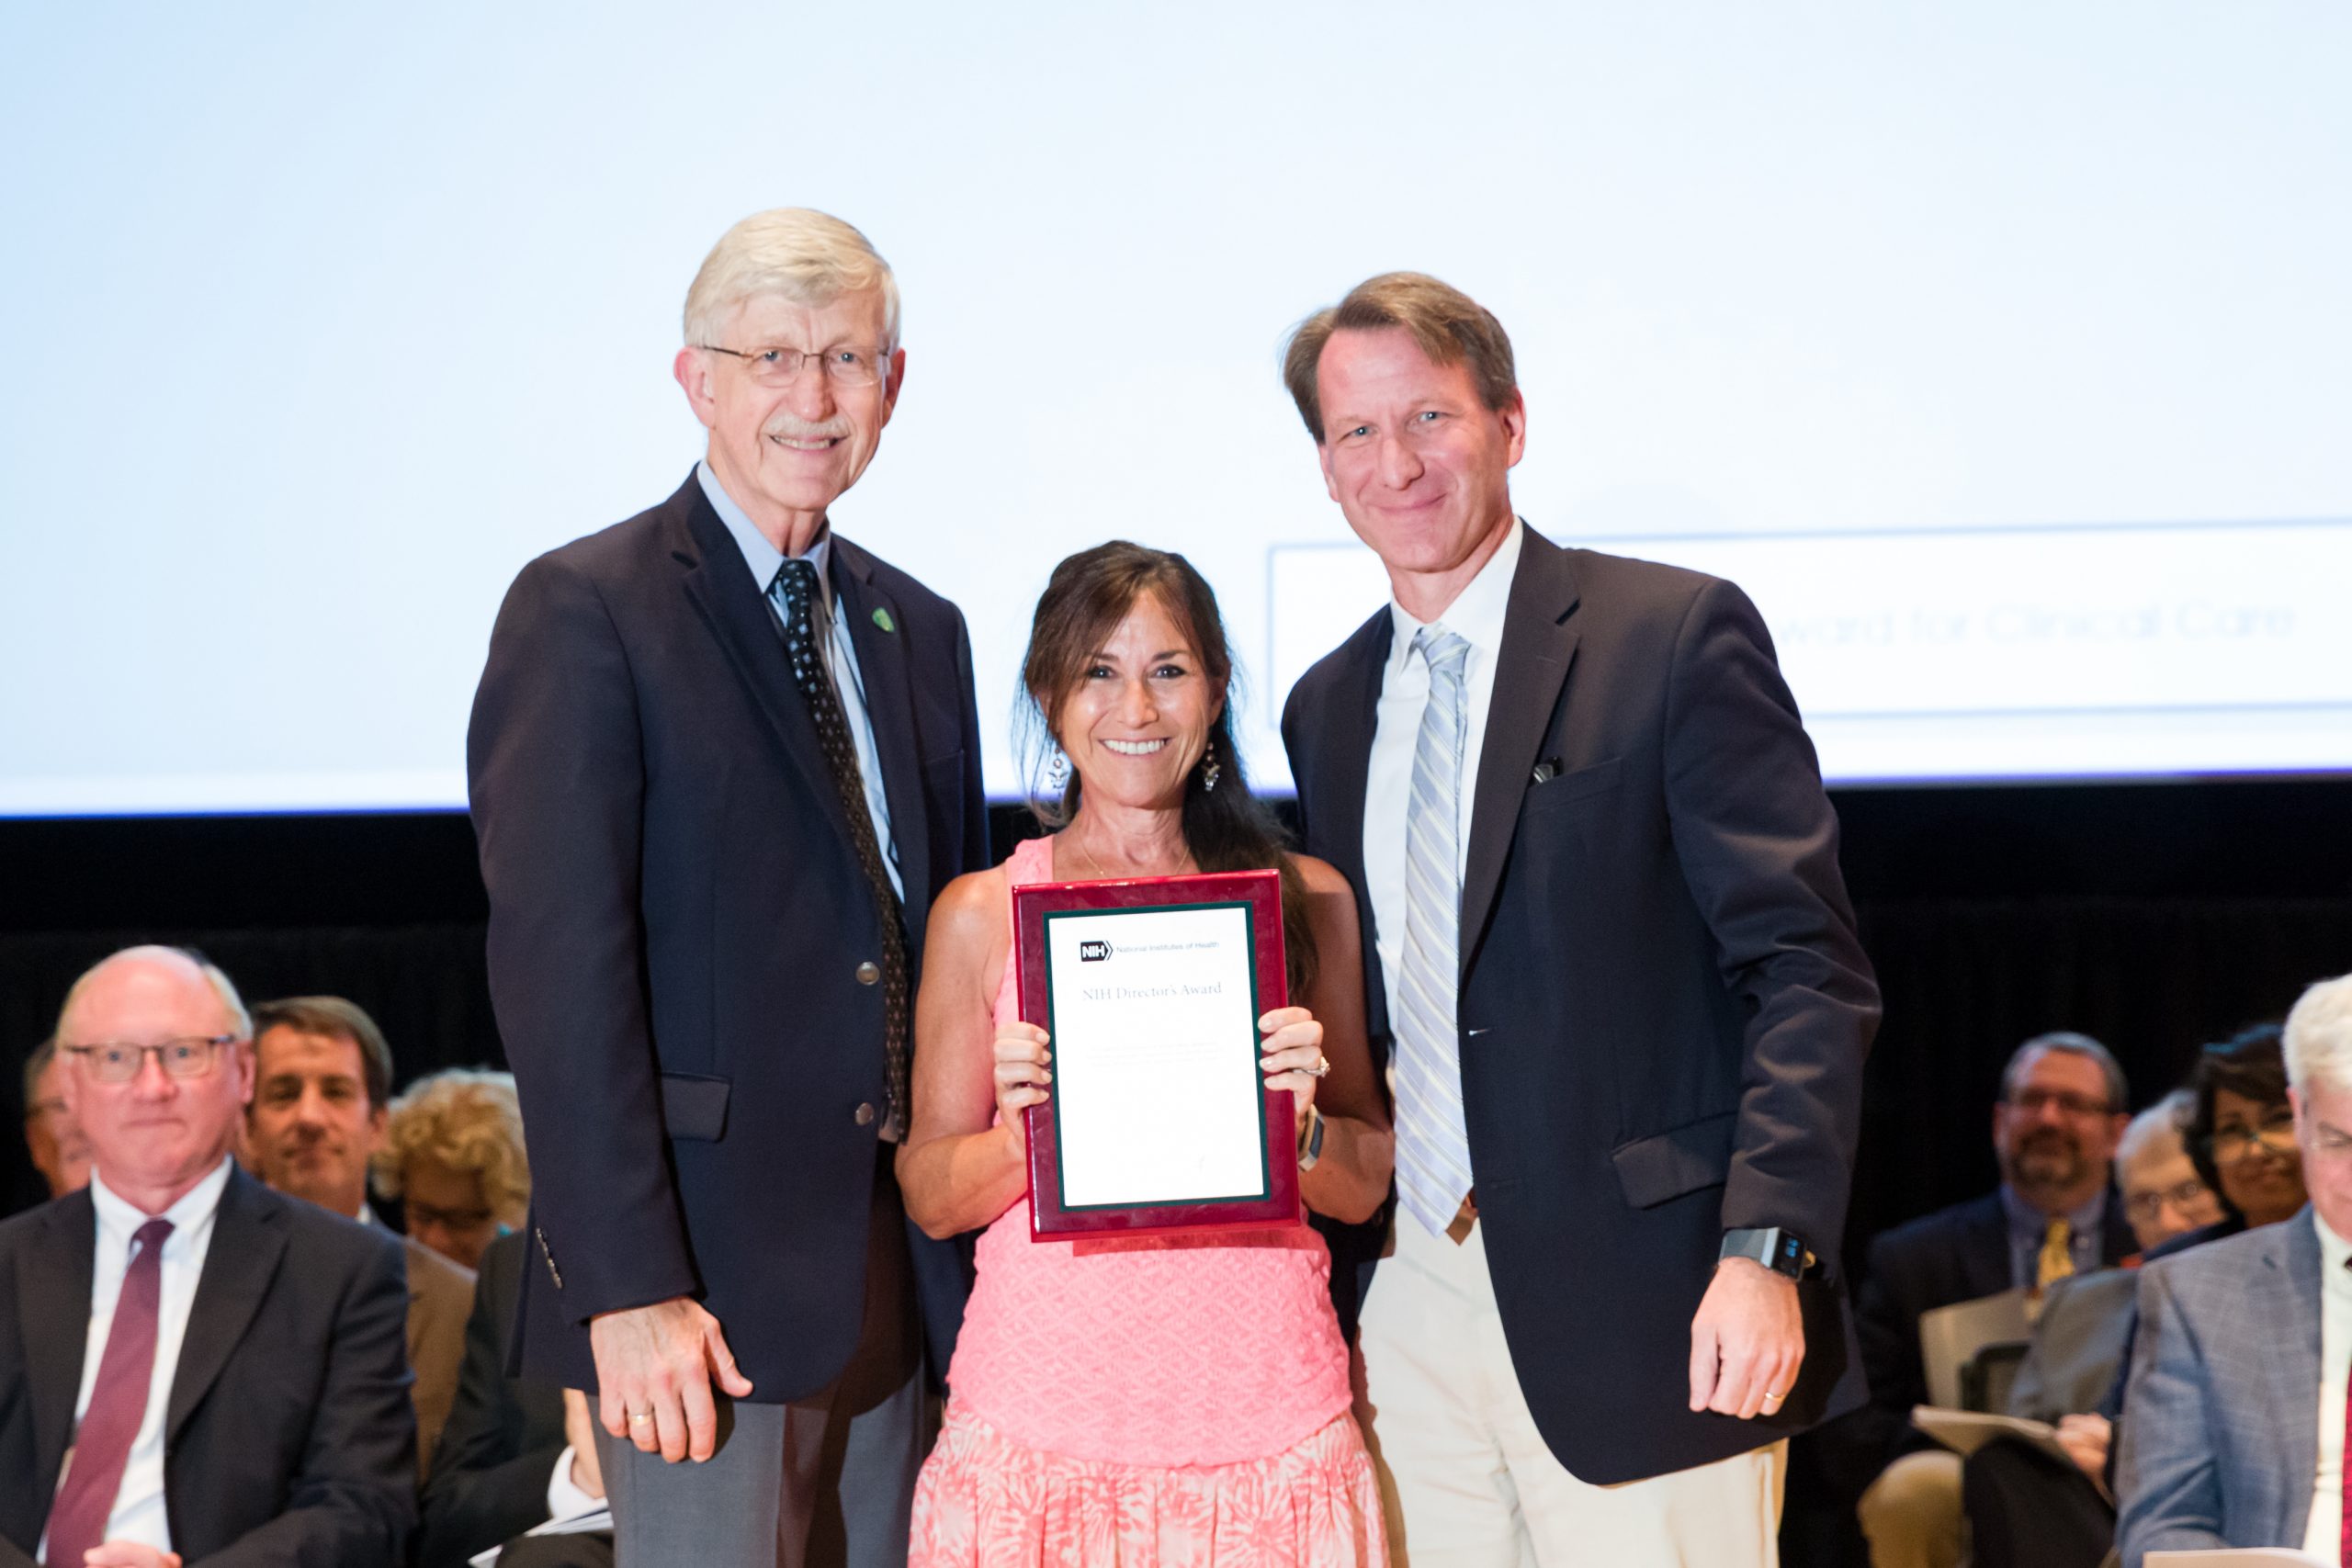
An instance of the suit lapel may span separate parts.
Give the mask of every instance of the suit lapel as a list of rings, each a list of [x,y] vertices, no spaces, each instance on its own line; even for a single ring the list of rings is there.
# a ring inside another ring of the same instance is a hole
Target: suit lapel
[[[1306,803],[1311,831],[1310,849],[1331,863],[1356,890],[1363,960],[1366,982],[1368,1031],[1374,1041],[1384,1041],[1388,1034],[1385,980],[1378,953],[1374,913],[1367,890],[1363,852],[1363,812],[1385,666],[1392,646],[1395,621],[1385,604],[1342,645],[1342,665],[1315,784],[1313,798]]]
[[[905,900],[913,911],[908,919],[910,942],[920,942],[930,887],[929,831],[914,714],[914,694],[903,619],[894,600],[873,581],[872,558],[836,534],[831,549],[837,613],[842,616],[854,651],[884,785]]]
[[[1962,1274],[1961,1286],[1963,1293],[1955,1300],[1973,1300],[2015,1289],[2012,1247],[2006,1207],[1998,1191],[1979,1200],[1964,1218],[1961,1244],[1957,1249]]]
[[[846,841],[849,829],[845,814],[811,719],[798,695],[775,621],[734,541],[700,491],[698,480],[691,476],[673,502],[684,506],[684,548],[672,553],[682,567],[684,589],[792,762],[800,770],[821,810]]]
[[[166,1443],[175,1440],[243,1337],[272,1280],[287,1245],[282,1209],[252,1177],[233,1168],[222,1194],[189,1315],[171,1389],[166,1425]]]
[[[2292,1518],[2299,1522],[2309,1508],[2311,1485],[2317,1463],[2317,1435],[2312,1398],[2321,1381],[2322,1256],[2313,1216],[2309,1209],[2275,1227],[2271,1243],[2247,1283],[2259,1342],[2271,1348],[2262,1359],[2269,1384],[2275,1443]]]
[[[44,1217],[41,1238],[18,1259],[17,1314],[24,1346],[34,1431],[38,1479],[53,1484],[69,1442],[87,1346],[96,1244],[96,1214],[87,1188],[55,1202]]]
[[[1523,525],[1522,554],[1511,583],[1473,807],[1461,919],[1460,957],[1465,975],[1493,905],[1539,744],[1549,725],[1574,658],[1579,634],[1569,620],[1578,603],[1567,553]]]

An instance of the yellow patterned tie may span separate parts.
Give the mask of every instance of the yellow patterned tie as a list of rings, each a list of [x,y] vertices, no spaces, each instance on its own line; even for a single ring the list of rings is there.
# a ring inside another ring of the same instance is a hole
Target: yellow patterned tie
[[[2044,1243],[2037,1261],[2037,1292],[2045,1291],[2054,1281],[2070,1276],[2075,1270],[2071,1251],[2071,1224],[2064,1216],[2052,1216],[2047,1223]]]

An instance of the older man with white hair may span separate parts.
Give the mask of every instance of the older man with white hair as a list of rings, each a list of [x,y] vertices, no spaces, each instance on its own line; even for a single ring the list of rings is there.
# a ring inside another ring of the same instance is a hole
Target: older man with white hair
[[[221,971],[183,950],[141,946],[113,954],[83,976],[69,993],[56,1030],[65,1095],[93,1150],[91,1185],[0,1227],[0,1568],[177,1568],[185,1562],[386,1568],[401,1563],[415,1519],[413,1437],[403,1337],[408,1298],[395,1240],[268,1189],[238,1168],[230,1153],[254,1079],[250,1021]]]
[[[2124,1568],[2137,1568],[2149,1551],[2294,1545],[2330,1562],[2345,1561],[2352,1514],[2345,1505],[2348,1363],[2352,1365],[2352,974],[2310,987],[2290,1012],[2283,1037],[2290,1100],[2310,1204],[2295,1216],[2156,1261],[2142,1271],[2138,1334],[2121,1434],[2118,1533]]]
[[[703,459],[666,502],[528,564],[500,612],[469,734],[471,801],[490,901],[490,984],[533,1147],[532,1255],[519,1310],[522,1373],[595,1393],[621,1563],[901,1562],[925,1423],[917,1302],[943,1368],[968,1276],[955,1245],[910,1239],[890,1167],[908,1122],[909,1008],[931,903],[947,880],[987,863],[986,818],[967,633],[956,607],[834,531],[834,508],[871,460],[905,382],[897,283],[864,234],[836,218],[797,208],[752,215],[721,237],[689,289],[673,374],[707,437]]]

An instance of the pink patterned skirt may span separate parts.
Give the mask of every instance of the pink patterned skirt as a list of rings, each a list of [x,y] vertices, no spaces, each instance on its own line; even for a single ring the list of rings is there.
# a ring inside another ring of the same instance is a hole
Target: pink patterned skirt
[[[910,1568],[1378,1568],[1388,1562],[1375,1471],[1352,1416],[1344,1414],[1286,1450],[1263,1458],[1216,1465],[1167,1468],[1069,1458],[1017,1445],[951,1404],[937,1444],[921,1473],[914,1496]]]

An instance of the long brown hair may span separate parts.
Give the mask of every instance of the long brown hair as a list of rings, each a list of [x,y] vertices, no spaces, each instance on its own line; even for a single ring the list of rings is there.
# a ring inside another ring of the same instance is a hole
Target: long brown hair
[[[1294,1000],[1303,995],[1316,973],[1317,957],[1303,877],[1287,852],[1281,824],[1250,789],[1229,716],[1238,704],[1238,684],[1227,635],[1212,589],[1182,555],[1114,540],[1069,557],[1056,567],[1035,610],[1023,668],[1022,736],[1030,763],[1029,806],[1044,825],[1057,829],[1076,818],[1083,784],[1074,769],[1056,798],[1048,799],[1035,786],[1038,763],[1057,749],[1060,710],[1084,673],[1136,604],[1148,594],[1156,599],[1197,651],[1208,676],[1224,686],[1227,698],[1211,727],[1209,741],[1219,772],[1216,788],[1207,787],[1204,768],[1194,768],[1186,781],[1181,828],[1189,852],[1202,873],[1271,868],[1281,872],[1288,978]]]

